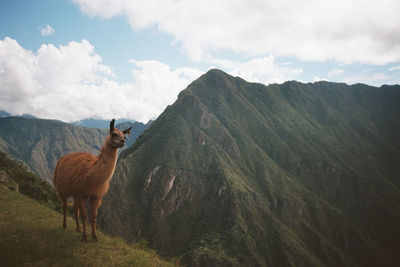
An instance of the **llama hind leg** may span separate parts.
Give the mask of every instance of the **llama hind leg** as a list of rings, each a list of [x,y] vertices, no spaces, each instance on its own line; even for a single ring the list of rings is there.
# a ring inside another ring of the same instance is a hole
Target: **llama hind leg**
[[[92,235],[92,239],[94,242],[98,242],[97,236],[96,233],[96,223],[97,211],[101,203],[101,198],[97,197],[90,197],[91,215],[91,221]]]
[[[76,231],[78,232],[82,232],[81,229],[79,221],[79,206],[75,200],[74,202],[74,212],[76,224]]]
[[[78,207],[79,207],[79,211],[82,222],[83,229],[82,238],[82,242],[87,242],[86,225],[87,212],[86,210],[85,203],[85,199],[81,197],[76,197],[74,198],[77,203]]]

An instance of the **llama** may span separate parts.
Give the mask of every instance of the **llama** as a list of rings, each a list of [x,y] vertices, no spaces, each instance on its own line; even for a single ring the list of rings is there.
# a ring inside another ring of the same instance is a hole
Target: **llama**
[[[59,159],[54,172],[53,183],[60,196],[63,206],[63,228],[66,229],[67,200],[71,195],[74,200],[74,211],[76,223],[76,228],[77,232],[81,232],[81,228],[79,224],[79,216],[81,217],[83,228],[82,241],[87,242],[86,225],[87,212],[86,210],[85,201],[89,199],[91,210],[92,241],[96,242],[98,241],[96,233],[96,221],[97,211],[100,206],[102,198],[108,191],[110,181],[114,172],[118,153],[118,149],[124,146],[126,134],[129,134],[132,127],[122,131],[113,127],[116,120],[112,119],[110,123],[110,129],[98,156],[82,152],[72,153],[64,156]]]

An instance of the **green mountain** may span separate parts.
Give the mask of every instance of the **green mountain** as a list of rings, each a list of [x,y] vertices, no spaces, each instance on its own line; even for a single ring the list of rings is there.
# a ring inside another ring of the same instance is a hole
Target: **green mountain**
[[[292,81],[281,84],[265,85],[247,82],[218,70],[211,70],[182,91],[177,101],[166,109],[135,142],[132,146],[121,153],[109,192],[104,199],[98,221],[107,232],[132,240],[144,237],[164,255],[177,256],[188,266],[400,266],[399,242],[400,238],[400,127],[400,86],[373,87],[360,84],[352,85],[324,82],[306,84]]]
[[[178,266],[174,263],[161,260],[155,252],[146,248],[144,242],[131,245],[120,239],[110,237],[99,232],[101,238],[99,243],[90,242],[85,244],[80,241],[80,234],[75,232],[74,221],[69,217],[67,232],[61,226],[62,218],[61,214],[45,206],[41,205],[35,200],[8,190],[0,185],[0,258],[1,266],[140,266],[144,267],[151,266]]]
[[[107,134],[107,130],[103,129],[93,129],[71,125],[60,121],[37,119],[29,119],[21,117],[4,117],[0,119],[0,149],[15,158],[21,160],[27,164],[31,170],[41,177],[50,182],[52,181],[53,170],[58,159],[62,156],[69,153],[80,151],[88,152],[97,155]]]

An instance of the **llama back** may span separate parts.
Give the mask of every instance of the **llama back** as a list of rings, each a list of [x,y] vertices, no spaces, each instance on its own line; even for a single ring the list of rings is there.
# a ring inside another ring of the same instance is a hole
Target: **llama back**
[[[86,179],[90,171],[91,168],[98,158],[93,155],[88,153],[81,152],[77,152],[66,155],[60,158],[56,165],[53,178],[53,183],[58,192],[69,195],[76,191],[77,188],[82,188],[82,185],[86,183]]]

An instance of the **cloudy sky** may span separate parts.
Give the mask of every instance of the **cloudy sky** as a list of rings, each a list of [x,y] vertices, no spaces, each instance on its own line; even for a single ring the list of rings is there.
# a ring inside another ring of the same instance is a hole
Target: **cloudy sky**
[[[309,0],[305,1],[289,0],[161,0],[130,1],[126,0],[41,0],[29,1],[1,0],[0,5],[0,108],[14,115],[26,113],[39,117],[63,120],[70,122],[89,117],[104,118],[129,118],[144,122],[157,117],[167,106],[175,101],[179,92],[191,82],[211,68],[217,68],[250,81],[267,84],[295,80],[310,82],[325,80],[350,83],[364,83],[376,86],[400,83],[400,0]]]

